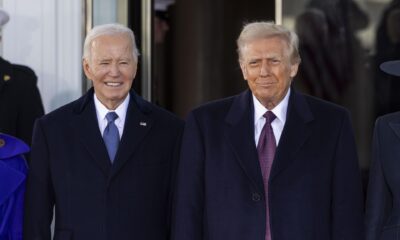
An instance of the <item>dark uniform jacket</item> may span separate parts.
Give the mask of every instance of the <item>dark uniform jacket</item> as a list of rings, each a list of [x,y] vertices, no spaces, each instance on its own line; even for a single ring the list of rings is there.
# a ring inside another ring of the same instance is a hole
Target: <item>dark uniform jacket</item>
[[[22,140],[28,144],[31,142],[32,132],[33,126],[35,119],[43,115],[44,111],[39,91],[36,85],[37,78],[34,72],[29,67],[13,64],[0,57],[0,132],[2,132],[16,137]]]

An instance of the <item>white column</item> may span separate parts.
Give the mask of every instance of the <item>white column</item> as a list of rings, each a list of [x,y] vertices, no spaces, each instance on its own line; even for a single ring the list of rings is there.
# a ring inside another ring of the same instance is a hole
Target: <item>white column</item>
[[[51,111],[81,96],[82,92],[82,71],[81,62],[83,18],[83,0],[70,0],[66,1],[48,0],[3,0],[3,7],[10,15],[10,22],[5,26],[3,34],[3,54],[4,58],[14,63],[26,65],[32,68],[38,77],[38,84],[46,112]]]

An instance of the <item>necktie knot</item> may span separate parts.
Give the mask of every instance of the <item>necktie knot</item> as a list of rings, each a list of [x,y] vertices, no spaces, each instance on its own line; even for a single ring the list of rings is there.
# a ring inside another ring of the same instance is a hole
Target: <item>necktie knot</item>
[[[263,115],[266,120],[266,124],[271,124],[274,119],[276,118],[275,114],[271,111],[268,111]]]
[[[114,112],[109,112],[106,114],[106,118],[108,122],[108,123],[113,122],[118,118],[118,115]]]

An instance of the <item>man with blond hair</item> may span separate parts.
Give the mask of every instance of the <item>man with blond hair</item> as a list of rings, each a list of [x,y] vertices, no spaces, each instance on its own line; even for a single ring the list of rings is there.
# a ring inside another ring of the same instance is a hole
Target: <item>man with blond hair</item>
[[[363,240],[362,196],[356,149],[348,112],[341,107],[297,92],[291,86],[301,60],[298,51],[298,39],[295,33],[271,22],[255,22],[245,25],[237,41],[240,65],[244,79],[248,82],[249,89],[236,96],[206,104],[192,111],[189,115],[183,135],[181,155],[177,176],[177,187],[175,196],[172,240],[178,240],[245,240]]]

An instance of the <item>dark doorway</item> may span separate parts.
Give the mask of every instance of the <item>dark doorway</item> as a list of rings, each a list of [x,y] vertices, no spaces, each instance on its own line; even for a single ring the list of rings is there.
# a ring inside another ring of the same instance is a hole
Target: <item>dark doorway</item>
[[[159,24],[158,20],[163,20],[168,25],[155,25],[154,31],[162,30],[160,42],[160,32],[153,33],[154,49],[152,54],[153,60],[152,101],[184,118],[193,107],[210,100],[236,94],[245,89],[247,85],[243,80],[238,63],[236,51],[236,40],[244,23],[257,20],[275,20],[275,1],[255,0],[240,1],[236,0],[177,0],[161,12],[156,9],[154,13],[154,24]],[[130,7],[129,22],[132,29],[140,29],[141,25],[140,18],[141,1],[130,1]],[[135,87],[140,92],[140,81],[138,77]],[[138,33],[136,38],[141,39]]]

